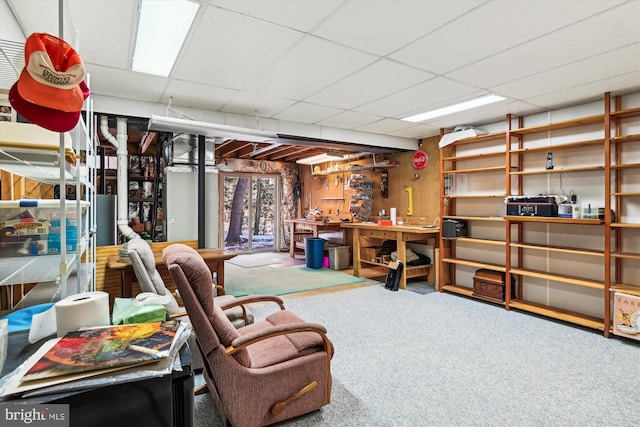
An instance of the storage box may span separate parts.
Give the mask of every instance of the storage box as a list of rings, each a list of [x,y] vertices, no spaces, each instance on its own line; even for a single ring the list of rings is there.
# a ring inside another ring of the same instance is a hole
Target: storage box
[[[505,274],[506,273],[487,269],[477,269],[473,279],[473,295],[476,296],[501,301],[505,301]],[[511,285],[511,294],[513,298],[515,294],[514,280],[512,276]]]
[[[376,247],[362,247],[360,250],[360,256],[362,260],[370,261],[372,262],[376,262],[376,258],[377,256],[378,258],[380,249]]]

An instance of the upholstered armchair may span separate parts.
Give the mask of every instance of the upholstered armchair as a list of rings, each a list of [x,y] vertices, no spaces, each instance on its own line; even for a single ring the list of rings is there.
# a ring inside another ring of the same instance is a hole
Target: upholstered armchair
[[[168,314],[183,321],[189,321],[184,307],[180,307],[175,297],[166,286],[160,274],[156,269],[155,256],[148,242],[142,239],[137,237],[127,242],[127,250],[137,279],[142,292],[151,292],[160,295],[170,295],[170,300],[165,305]],[[232,323],[234,327],[240,327],[253,323],[253,314],[245,308],[237,307],[232,307],[225,311],[225,314]],[[202,362],[195,342],[195,338],[191,338],[189,341],[193,357],[192,366],[195,371],[203,368]],[[218,294],[215,298],[221,306],[236,298],[232,295],[225,295],[222,287],[215,286]],[[192,251],[197,254],[197,251]]]
[[[204,362],[203,375],[225,426],[263,426],[308,413],[330,403],[331,387],[330,361],[333,355],[333,346],[326,334],[326,329],[320,324],[307,322],[285,308],[282,298],[272,296],[253,296],[239,297],[228,304],[240,307],[255,302],[269,302],[278,304],[280,308],[265,319],[240,328],[234,328],[220,306],[212,297],[211,277],[204,261],[196,251],[182,244],[173,244],[163,250],[163,260],[177,286],[192,323]]]

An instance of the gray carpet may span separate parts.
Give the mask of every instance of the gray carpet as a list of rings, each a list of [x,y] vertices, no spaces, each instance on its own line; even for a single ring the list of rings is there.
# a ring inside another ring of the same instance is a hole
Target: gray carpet
[[[325,324],[336,350],[332,363],[333,382],[332,403],[313,413],[281,424],[285,426],[565,426],[637,426],[640,422],[640,410],[637,378],[640,366],[640,344],[615,338],[606,339],[599,332],[578,328],[453,295],[435,292],[422,295],[409,291],[390,292],[379,284],[320,296],[287,299],[287,307],[308,320]],[[219,426],[220,420],[209,395],[195,397],[195,426]],[[253,311],[259,319],[272,309],[258,305]]]

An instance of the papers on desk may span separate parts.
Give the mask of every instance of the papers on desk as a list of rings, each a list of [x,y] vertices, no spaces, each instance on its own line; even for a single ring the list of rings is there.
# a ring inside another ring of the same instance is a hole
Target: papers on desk
[[[180,367],[178,353],[191,332],[190,326],[181,322],[176,322],[176,326],[166,342],[157,334],[150,335],[151,341],[124,339],[121,356],[127,360],[116,363],[108,361],[114,354],[109,355],[109,350],[98,351],[109,347],[94,346],[94,352],[87,353],[69,364],[63,367],[65,354],[59,352],[66,345],[74,345],[71,341],[65,339],[79,334],[78,332],[68,333],[65,337],[49,340],[36,352],[22,364],[0,381],[0,396],[19,395],[30,396],[72,391],[139,380],[150,377],[160,376],[170,373],[177,363]],[[98,336],[116,328],[122,331],[123,326],[114,326],[94,329],[84,332],[92,332],[91,336]],[[133,328],[149,329],[149,325],[154,328],[168,322],[157,322],[154,324],[124,325]]]

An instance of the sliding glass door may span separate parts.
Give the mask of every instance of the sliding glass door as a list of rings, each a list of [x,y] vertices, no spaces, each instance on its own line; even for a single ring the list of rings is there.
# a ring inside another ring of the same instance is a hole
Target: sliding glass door
[[[259,251],[269,251],[278,250],[279,199],[279,175],[222,173],[220,193],[223,197],[220,229],[223,230],[221,247],[228,251],[247,253]]]

